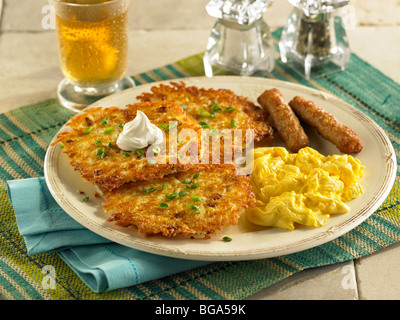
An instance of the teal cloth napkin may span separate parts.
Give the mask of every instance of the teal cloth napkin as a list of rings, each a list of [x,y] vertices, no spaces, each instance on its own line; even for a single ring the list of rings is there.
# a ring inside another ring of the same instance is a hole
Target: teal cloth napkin
[[[140,251],[114,243],[100,236],[85,228],[74,220],[60,208],[49,192],[44,178],[28,178],[30,179],[12,180],[7,182],[8,194],[14,209],[19,231],[25,241],[28,255],[33,255],[45,252],[56,252],[85,283],[93,292],[104,292],[131,286],[212,263],[208,261],[196,261],[166,257]]]

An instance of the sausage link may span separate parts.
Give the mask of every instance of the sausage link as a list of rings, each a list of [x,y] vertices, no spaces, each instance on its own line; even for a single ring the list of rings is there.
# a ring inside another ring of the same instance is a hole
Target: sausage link
[[[281,92],[277,89],[273,88],[264,92],[258,99],[259,104],[269,113],[273,121],[275,127],[286,146],[291,152],[297,152],[302,148],[309,146],[309,140],[302,127],[299,120],[295,114],[285,101]]]
[[[341,123],[331,114],[317,105],[314,101],[308,101],[302,97],[296,96],[288,103],[300,119],[312,127],[314,127],[321,136],[334,144],[342,153],[357,153],[361,151],[363,147],[357,134],[355,131]]]

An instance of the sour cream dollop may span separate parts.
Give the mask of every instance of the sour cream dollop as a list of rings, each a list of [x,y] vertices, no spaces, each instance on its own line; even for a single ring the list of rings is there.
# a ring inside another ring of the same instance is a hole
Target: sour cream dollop
[[[120,134],[117,140],[117,145],[121,150],[134,152],[139,149],[142,149],[150,145],[155,144],[159,144],[163,142],[163,131],[159,128],[150,122],[150,121],[147,117],[143,112],[138,110],[135,119],[125,124],[123,130]]]

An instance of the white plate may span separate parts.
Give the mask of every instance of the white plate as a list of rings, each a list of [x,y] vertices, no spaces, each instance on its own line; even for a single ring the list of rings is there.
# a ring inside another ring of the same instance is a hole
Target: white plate
[[[334,115],[342,122],[357,132],[364,146],[363,150],[356,156],[366,168],[364,175],[360,182],[365,190],[363,195],[348,203],[351,209],[349,213],[332,216],[326,225],[320,228],[302,228],[291,231],[255,227],[246,222],[245,218],[241,219],[238,225],[229,227],[220,232],[218,236],[214,236],[208,240],[165,238],[160,236],[146,237],[138,234],[136,230],[118,227],[107,221],[107,216],[101,206],[101,199],[95,199],[92,195],[97,189],[92,185],[83,181],[79,173],[73,170],[67,158],[58,146],[49,148],[45,160],[45,178],[51,193],[60,206],[75,220],[92,231],[108,239],[132,248],[161,255],[186,259],[214,261],[245,260],[264,258],[288,254],[304,250],[331,241],[354,228],[366,219],[377,209],[387,196],[394,182],[396,171],[396,159],[393,147],[383,130],[372,120],[356,108],[335,97],[320,91],[292,83],[261,78],[249,77],[220,76],[212,78],[200,77],[183,79],[186,84],[209,88],[227,88],[256,102],[257,98],[264,90],[274,87],[280,89],[288,101],[296,95],[300,95],[315,102]],[[105,98],[91,106],[100,106],[107,107],[114,106],[123,107],[136,101],[136,97],[143,92],[148,92],[157,82],[136,87]],[[335,146],[311,131],[310,135],[311,147],[326,155],[339,153]],[[76,192],[79,188],[92,198],[88,203],[82,203],[82,196]],[[223,236],[230,236],[234,241],[226,242],[221,240]],[[277,140],[274,145],[282,143]]]

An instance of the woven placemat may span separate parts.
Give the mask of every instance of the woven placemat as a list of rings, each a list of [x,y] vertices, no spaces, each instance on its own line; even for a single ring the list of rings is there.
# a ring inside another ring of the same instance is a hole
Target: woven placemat
[[[387,198],[376,212],[364,222],[350,232],[330,242],[308,250],[293,254],[279,257],[249,261],[221,262],[127,288],[105,293],[93,293],[56,254],[40,254],[33,256],[27,256],[24,241],[18,231],[13,209],[9,201],[6,189],[6,180],[43,176],[44,157],[49,143],[56,133],[67,121],[72,114],[66,110],[54,99],[45,101],[22,107],[0,115],[0,297],[6,300],[17,299],[21,300],[32,299],[129,299],[138,300],[203,299],[226,300],[242,299],[264,288],[305,269],[333,264],[359,258],[376,252],[400,240],[400,180],[398,171],[394,186]],[[376,121],[390,138],[399,159],[400,151],[400,86],[354,54],[352,54],[349,66],[346,71],[307,81],[294,73],[277,59],[275,69],[270,73],[259,72],[254,76],[278,79],[301,84],[331,93],[353,105]],[[138,85],[156,81],[204,75],[202,53],[166,66],[133,76]],[[47,289],[41,284],[44,277],[43,267],[47,265],[52,265],[56,271],[56,287]],[[274,33],[275,39],[279,39],[279,31]]]

